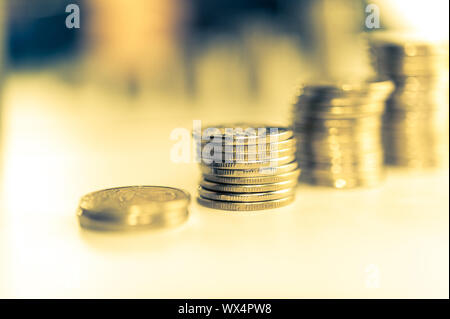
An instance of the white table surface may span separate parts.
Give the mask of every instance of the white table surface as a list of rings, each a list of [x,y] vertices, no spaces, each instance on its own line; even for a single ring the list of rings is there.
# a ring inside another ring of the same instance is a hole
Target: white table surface
[[[180,98],[149,98],[129,99],[110,91],[100,91],[84,83],[74,87],[49,74],[13,75],[6,84],[3,96],[3,142],[0,149],[3,167],[0,230],[0,297],[89,298],[93,297],[134,298],[251,298],[407,297],[449,297],[449,170],[418,172],[390,169],[386,182],[380,188],[342,191],[304,185],[298,186],[296,203],[284,208],[256,213],[223,212],[201,207],[195,201],[199,171],[195,163],[179,164],[170,161],[170,150],[174,143],[169,137],[172,130],[178,127],[192,128],[192,119],[217,122],[245,119],[283,122],[289,115],[288,106],[259,106],[208,100],[191,104]],[[87,192],[109,187],[140,184],[173,186],[187,189],[193,196],[189,221],[179,228],[137,233],[98,233],[79,229],[75,212],[79,198]]]

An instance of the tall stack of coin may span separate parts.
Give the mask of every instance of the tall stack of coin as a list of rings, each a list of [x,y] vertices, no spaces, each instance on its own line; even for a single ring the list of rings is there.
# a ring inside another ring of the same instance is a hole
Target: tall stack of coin
[[[272,127],[264,125],[232,124],[234,125],[209,127],[200,132],[194,132],[194,136],[197,140],[198,154],[201,160],[200,167],[202,174],[202,178],[200,182],[198,202],[204,206],[217,209],[239,211],[249,211],[269,209],[284,206],[292,202],[295,197],[295,188],[300,173],[295,156],[295,141],[292,130],[282,127]]]
[[[301,87],[300,94],[294,108],[293,125],[297,140],[297,155],[302,173],[302,180],[311,184],[341,188],[349,188],[363,186],[374,186],[382,180],[383,175],[383,154],[381,138],[381,118],[384,108],[385,99],[392,90],[392,83],[388,81],[373,81],[348,84],[337,83],[314,85],[305,85]]]
[[[436,167],[448,164],[449,126],[448,71],[448,44],[425,42],[414,38],[392,34],[381,33],[371,37],[371,52],[374,66],[379,74],[387,77],[395,83],[395,89],[386,103],[386,109],[383,121],[383,136],[386,163],[394,165],[410,167]]]

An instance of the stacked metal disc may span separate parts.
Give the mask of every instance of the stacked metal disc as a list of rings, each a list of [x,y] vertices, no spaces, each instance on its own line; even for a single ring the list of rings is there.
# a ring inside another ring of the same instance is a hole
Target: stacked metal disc
[[[424,42],[410,37],[382,33],[371,38],[371,52],[374,66],[379,74],[387,77],[395,83],[395,90],[386,102],[386,109],[383,121],[383,137],[386,163],[401,166],[426,168],[448,165],[449,125],[448,70],[448,44]]]
[[[170,227],[182,224],[188,217],[188,208],[190,201],[190,194],[182,190],[170,187],[154,186],[129,186],[102,190],[87,194],[81,198],[77,212],[78,219],[81,227],[96,230],[119,231],[139,230],[153,228],[161,228]]]
[[[269,209],[284,206],[294,201],[295,195],[295,190],[300,172],[295,157],[295,141],[292,130],[282,127],[272,127],[265,125],[234,124],[226,126],[217,126],[205,128],[201,133],[193,134],[197,140],[198,154],[201,158],[200,168],[202,173],[202,178],[200,182],[198,202],[204,206],[217,209],[239,211],[249,211]]]
[[[294,106],[293,119],[293,126],[297,140],[297,156],[302,172],[301,180],[311,184],[341,188],[350,188],[362,186],[373,186],[379,183],[383,177],[383,154],[381,136],[381,118],[384,108],[384,103],[386,98],[392,90],[393,86],[390,81],[372,81],[347,84],[334,83],[319,85],[308,85],[302,86],[297,102]]]

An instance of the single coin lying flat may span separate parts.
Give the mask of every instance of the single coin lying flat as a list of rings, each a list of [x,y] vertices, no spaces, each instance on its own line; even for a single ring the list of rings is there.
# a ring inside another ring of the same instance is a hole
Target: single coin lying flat
[[[168,227],[178,225],[184,222],[188,216],[188,208],[190,201],[190,195],[185,191],[176,188],[156,186],[129,186],[102,190],[87,194],[81,198],[77,212],[78,219],[81,227],[90,229],[101,230],[127,230]]]

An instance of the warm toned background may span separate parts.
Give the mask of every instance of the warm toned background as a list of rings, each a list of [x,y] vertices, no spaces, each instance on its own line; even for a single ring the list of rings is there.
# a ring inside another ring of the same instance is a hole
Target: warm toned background
[[[356,0],[164,0],[39,0],[0,0],[0,49],[5,51],[6,62],[0,63],[0,297],[13,298],[95,298],[117,297],[130,298],[338,298],[342,297],[449,298],[449,169],[415,172],[389,168],[386,182],[379,188],[343,191],[300,185],[295,203],[282,209],[254,213],[224,212],[200,207],[195,201],[199,172],[195,163],[178,164],[171,161],[170,152],[174,142],[169,135],[176,128],[192,129],[192,120],[202,120],[204,124],[242,121],[290,124],[290,109],[298,80],[353,75],[363,70],[367,57],[362,50],[359,34],[364,31],[364,1]],[[104,188],[136,184],[173,186],[187,189],[192,196],[189,221],[179,228],[130,234],[109,234],[86,231],[79,228],[75,214],[79,198],[86,193]],[[438,36],[448,39],[448,1],[374,0],[380,7],[383,27],[401,30],[418,30],[426,34],[426,40]],[[81,30],[69,30],[64,27],[66,2],[79,3],[83,11]]]
[[[449,297],[449,182],[448,171],[412,173],[391,169],[384,185],[376,189],[341,191],[305,186],[298,187],[296,203],[282,209],[255,213],[231,213],[202,208],[193,200],[190,219],[180,228],[135,234],[107,234],[84,231],[79,228],[75,215],[78,199],[85,193],[105,187],[140,184],[163,185],[185,188],[195,197],[199,172],[195,164],[175,164],[170,161],[170,149],[174,143],[169,137],[171,130],[177,127],[191,128],[193,119],[201,119],[209,112],[206,106],[176,108],[181,101],[160,99],[156,109],[148,109],[149,100],[122,100],[114,94],[94,90],[85,84],[69,90],[56,74],[20,74],[10,79],[5,87],[4,134],[5,139],[2,151],[4,162],[1,238],[0,297],[113,297],[194,298],[235,297]],[[251,108],[231,105],[226,112],[212,117],[223,120],[242,118],[282,120],[289,109],[254,113]]]

